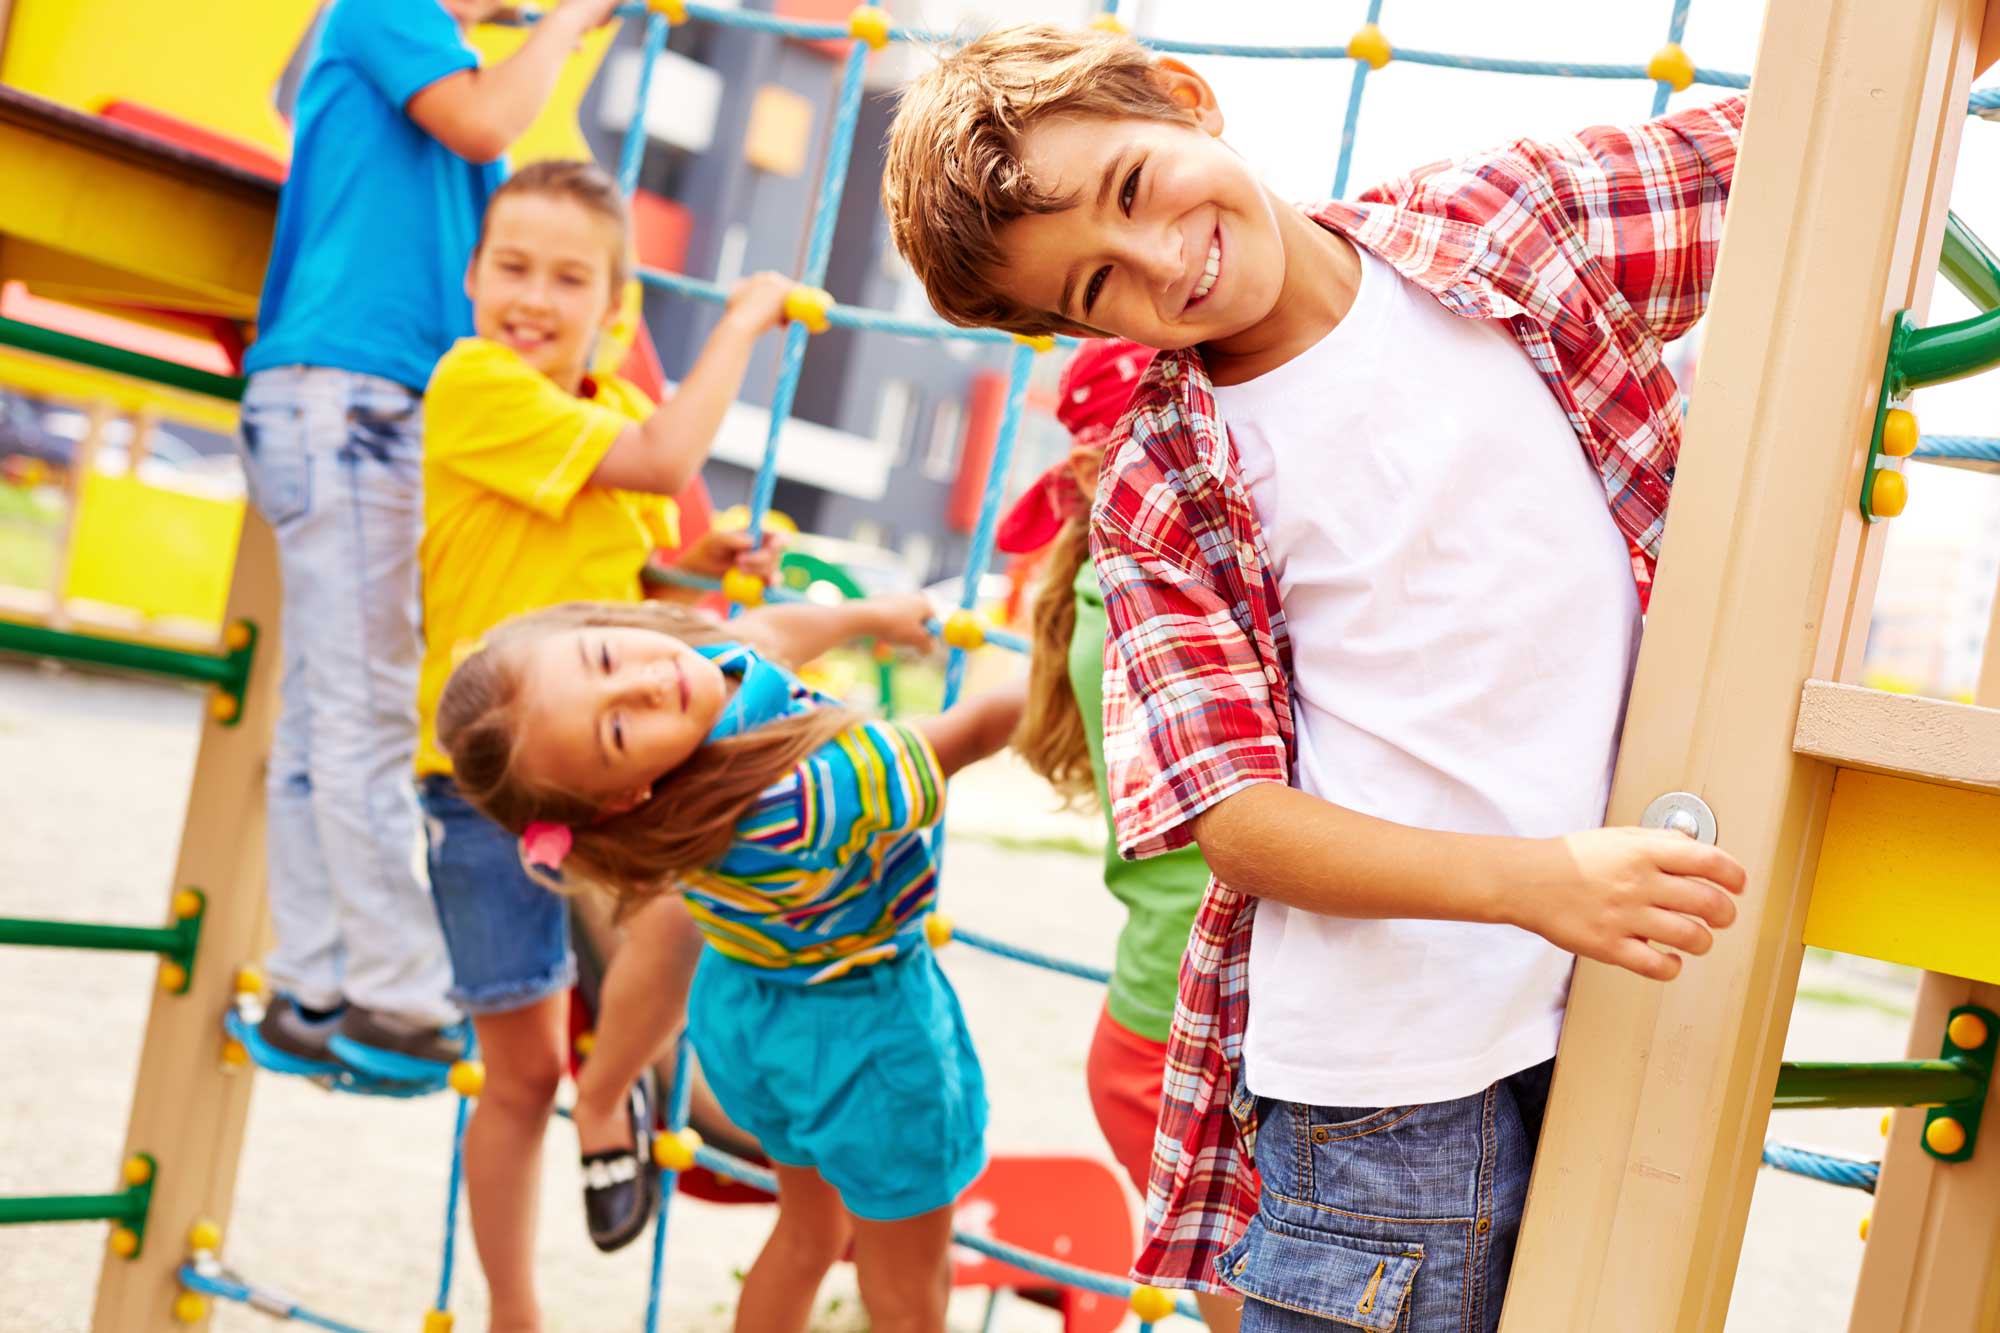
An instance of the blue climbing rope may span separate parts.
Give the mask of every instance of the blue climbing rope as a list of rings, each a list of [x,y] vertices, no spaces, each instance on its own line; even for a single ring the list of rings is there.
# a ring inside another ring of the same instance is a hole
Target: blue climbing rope
[[[1069,960],[1039,951],[1015,945],[954,925],[951,938],[972,948],[1050,971],[1104,984],[1109,984],[1110,974],[1108,970]]]
[[[1366,60],[1354,60],[1349,95],[1344,118],[1337,164],[1332,193],[1334,198],[1344,198],[1349,177],[1360,109],[1367,80],[1372,68]],[[1377,26],[1384,0],[1369,0],[1365,23]]]
[[[1675,0],[1670,20],[1667,42],[1678,46],[1683,40],[1692,0]],[[1651,113],[1656,119],[1665,113],[1672,91],[1671,85],[1664,81],[1656,81]]]
[[[445,1216],[440,1279],[435,1311],[449,1310],[454,1269],[457,1214],[463,1178],[463,1153],[465,1133],[470,1113],[471,1098],[461,1096],[456,1110]]]
[[[1879,1177],[1881,1163],[1767,1141],[1762,1152],[1762,1163],[1774,1169],[1828,1183],[1873,1193]]]
[[[647,137],[645,123],[653,75],[658,57],[665,45],[669,26],[665,17],[657,12],[647,16],[633,113],[622,140],[618,177],[619,189],[629,202],[637,186]]]
[[[177,1281],[187,1290],[248,1306],[274,1318],[291,1320],[334,1333],[367,1333],[367,1331],[317,1313],[293,1302],[287,1297],[218,1272],[205,1272],[192,1263],[186,1263],[177,1271]]]
[[[1957,435],[1927,435],[1922,437],[1912,457],[1925,460],[1981,462],[2000,465],[2000,438]]]

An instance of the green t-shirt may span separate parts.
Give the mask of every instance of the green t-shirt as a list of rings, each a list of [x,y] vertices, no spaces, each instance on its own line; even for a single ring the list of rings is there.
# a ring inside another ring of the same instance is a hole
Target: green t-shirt
[[[1106,1005],[1113,1020],[1142,1037],[1164,1043],[1168,1037],[1177,994],[1179,966],[1210,873],[1198,850],[1192,846],[1143,861],[1125,861],[1118,855],[1108,793],[1104,752],[1102,689],[1103,655],[1108,636],[1108,623],[1094,566],[1086,560],[1075,581],[1076,617],[1069,657],[1069,676],[1083,718],[1099,802],[1107,827],[1104,878],[1107,889],[1128,908],[1128,919],[1119,936]]]

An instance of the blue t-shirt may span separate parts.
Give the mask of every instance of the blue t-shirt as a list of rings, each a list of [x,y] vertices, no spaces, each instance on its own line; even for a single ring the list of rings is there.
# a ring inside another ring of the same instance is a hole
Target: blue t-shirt
[[[447,75],[478,65],[478,56],[438,0],[334,0],[301,85],[296,108],[293,159],[281,197],[260,309],[260,335],[244,360],[248,372],[286,365],[323,366],[377,375],[421,391],[438,359],[457,339],[474,331],[463,279],[486,204],[505,176],[504,163],[470,164],[411,121],[404,108],[413,95]]]
[[[938,864],[927,832],[942,815],[944,781],[936,757],[920,733],[891,723],[866,720],[834,736],[763,791],[738,823],[733,844],[715,865],[680,876],[688,909],[711,947],[736,962],[755,967],[769,980],[808,986],[923,945],[922,920],[936,901]],[[834,704],[750,649],[732,644],[698,649],[741,683],[710,738],[735,735],[783,717]]]

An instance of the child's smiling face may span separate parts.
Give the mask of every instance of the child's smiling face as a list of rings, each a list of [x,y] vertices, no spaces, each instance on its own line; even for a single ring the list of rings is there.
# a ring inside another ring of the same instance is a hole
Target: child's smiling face
[[[1218,141],[1221,122],[1205,84],[1188,91],[1200,123],[1191,126],[1159,120],[1061,116],[1032,123],[1019,140],[1020,163],[1041,188],[1076,202],[1058,212],[1025,215],[1008,224],[999,237],[1007,261],[992,280],[1005,295],[1031,308],[1053,312],[1077,329],[1115,335],[1163,350],[1217,342],[1257,326],[1278,303],[1285,276],[1285,246],[1275,203],[1244,161]]]
[[[613,286],[623,236],[616,222],[572,199],[558,194],[518,193],[495,198],[486,221],[484,238],[467,273],[467,291],[473,303],[475,330],[480,337],[511,347],[523,360],[565,388],[575,390],[586,368],[597,335],[613,323],[618,313]]]
[[[725,677],[713,662],[676,637],[640,627],[584,627],[545,634],[523,649],[515,763],[531,781],[585,797],[609,814],[632,808],[647,799],[656,780],[688,759],[710,735],[728,699]]]

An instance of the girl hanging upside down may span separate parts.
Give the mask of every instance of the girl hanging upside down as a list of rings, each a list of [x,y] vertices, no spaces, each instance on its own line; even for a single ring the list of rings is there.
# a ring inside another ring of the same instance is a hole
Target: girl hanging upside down
[[[756,1136],[777,1170],[780,1216],[745,1282],[735,1327],[745,1333],[803,1333],[823,1274],[852,1245],[863,1299],[877,1333],[942,1333],[953,1200],[983,1169],[987,1107],[982,1077],[956,998],[925,944],[921,922],[935,901],[937,862],[929,832],[941,818],[947,776],[1004,746],[1022,711],[1019,686],[977,697],[942,714],[906,724],[864,720],[802,684],[783,663],[804,660],[819,607],[769,607],[724,626],[674,605],[572,603],[522,615],[502,625],[453,671],[437,708],[437,733],[466,800],[523,839],[530,860],[561,872],[561,884],[607,892],[627,909],[680,892],[707,940],[689,1004],[690,1038],[727,1115]]]

